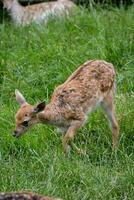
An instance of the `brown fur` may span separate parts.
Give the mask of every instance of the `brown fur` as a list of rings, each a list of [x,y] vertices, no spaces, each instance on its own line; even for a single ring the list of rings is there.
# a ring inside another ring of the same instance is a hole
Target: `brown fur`
[[[60,199],[44,196],[40,196],[42,195],[35,194],[31,192],[11,192],[9,193],[0,193],[0,200],[62,200]]]
[[[65,152],[69,151],[68,150],[68,145],[74,137],[78,129],[83,125],[87,118],[87,115],[96,108],[97,105],[101,105],[106,113],[111,125],[113,138],[113,149],[117,146],[119,131],[118,124],[115,115],[113,100],[115,84],[115,73],[113,65],[104,61],[99,60],[95,61],[92,60],[85,63],[81,66],[69,77],[65,83],[61,85],[56,88],[53,94],[50,102],[48,105],[44,106],[44,110],[41,112],[36,112],[38,113],[33,112],[34,108],[27,104],[26,102],[21,105],[21,107],[16,116],[16,121],[21,120],[19,121],[24,121],[24,116],[27,112],[29,116],[29,127],[36,123],[46,123],[53,124],[65,131],[65,135],[63,138],[63,147]],[[20,124],[15,123],[18,128],[17,130],[16,128],[17,136],[21,135],[24,131],[19,131]]]
[[[38,23],[38,24],[42,22],[42,21],[47,22],[50,15],[51,16],[60,15],[64,14],[68,14],[68,13],[71,9],[76,7],[76,5],[72,2],[69,0],[57,0],[57,1],[40,3],[32,5],[25,6],[25,7],[20,5],[18,1],[19,0],[3,0],[4,6],[9,11],[11,16],[13,20],[16,24],[25,25],[29,24],[32,22]]]

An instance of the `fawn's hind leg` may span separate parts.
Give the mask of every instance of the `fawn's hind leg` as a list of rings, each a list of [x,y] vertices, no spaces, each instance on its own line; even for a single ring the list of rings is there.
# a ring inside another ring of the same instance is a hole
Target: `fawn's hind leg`
[[[69,150],[70,146],[69,145],[73,146],[79,153],[80,149],[77,148],[77,146],[72,144],[71,141],[72,141],[74,137],[77,132],[77,131],[81,126],[83,122],[84,121],[78,121],[76,120],[75,122],[74,120],[68,129],[65,135],[62,140],[63,148],[65,153],[67,154]]]
[[[111,127],[112,131],[112,137],[113,149],[115,149],[116,148],[118,144],[119,134],[119,128],[115,113],[114,105],[113,100],[113,95],[112,93],[108,95],[104,98],[104,99],[102,103],[103,108],[106,113],[107,116],[110,122]]]

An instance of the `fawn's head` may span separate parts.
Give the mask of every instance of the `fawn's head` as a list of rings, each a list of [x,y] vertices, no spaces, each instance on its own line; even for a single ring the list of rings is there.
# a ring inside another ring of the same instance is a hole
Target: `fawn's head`
[[[5,8],[9,10],[10,10],[14,2],[15,4],[19,1],[15,0],[2,0],[4,7]]]
[[[45,106],[45,102],[43,102],[35,106],[33,106],[27,103],[23,95],[17,90],[15,90],[16,99],[20,106],[20,108],[17,112],[16,116],[15,117],[16,124],[16,128],[14,132],[13,131],[13,135],[14,137],[18,137],[20,136],[24,133],[31,127],[35,124],[39,122],[38,117],[37,118],[38,113],[44,110]]]

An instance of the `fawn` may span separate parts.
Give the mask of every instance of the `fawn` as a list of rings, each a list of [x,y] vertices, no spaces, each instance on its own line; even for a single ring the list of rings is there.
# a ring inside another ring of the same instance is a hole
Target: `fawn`
[[[42,21],[47,22],[49,17],[52,16],[66,14],[68,14],[69,10],[76,7],[76,5],[72,2],[69,0],[59,0],[51,2],[40,3],[32,5],[25,6],[25,7],[19,4],[18,0],[3,0],[4,8],[6,8],[10,13],[12,19],[16,24],[23,25],[27,25],[33,22],[40,24]]]
[[[29,192],[11,192],[9,193],[0,193],[0,200],[61,200],[63,199],[49,197],[45,196],[43,196]]]
[[[41,102],[35,106],[28,104],[22,94],[17,90],[15,92],[17,102],[21,105],[16,115],[16,129],[13,134],[13,136],[18,137],[28,130],[32,125],[39,123],[45,123],[52,124],[60,128],[63,133],[63,140],[62,140],[64,152],[66,153],[69,151],[70,145],[75,145],[71,142],[74,137],[78,129],[83,125],[87,118],[87,116],[97,105],[101,105],[105,112],[110,122],[112,132],[113,150],[117,145],[118,141],[119,133],[118,123],[116,119],[113,100],[114,96],[115,80],[115,73],[114,68],[112,64],[105,61],[99,60],[92,60],[85,63],[81,66],[61,85],[56,88],[52,96],[51,100],[49,104],[45,105],[45,102]]]

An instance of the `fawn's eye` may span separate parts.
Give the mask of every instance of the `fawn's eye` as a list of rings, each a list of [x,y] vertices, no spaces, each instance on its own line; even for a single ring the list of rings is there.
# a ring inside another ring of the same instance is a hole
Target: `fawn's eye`
[[[22,124],[23,125],[21,126],[28,127],[28,121],[23,121]]]

